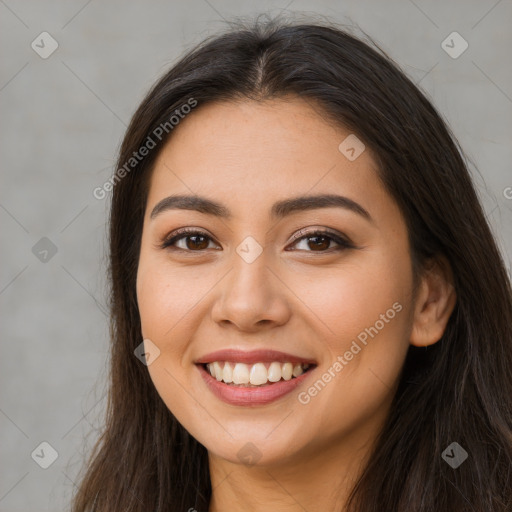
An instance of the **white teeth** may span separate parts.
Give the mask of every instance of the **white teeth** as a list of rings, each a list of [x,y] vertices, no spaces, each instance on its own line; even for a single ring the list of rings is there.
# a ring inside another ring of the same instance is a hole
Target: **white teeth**
[[[282,378],[287,381],[291,379],[293,371],[293,367],[292,363],[284,363],[282,367]]]
[[[282,374],[281,373],[281,363],[276,362],[272,362],[269,367],[268,372],[268,380],[271,382],[277,382],[282,379],[281,378]]]
[[[249,384],[249,368],[246,364],[240,363],[236,363],[234,368],[232,377],[234,384]]]
[[[230,383],[233,382],[233,369],[230,364],[226,362],[223,369],[223,376],[222,380],[226,383]]]
[[[261,363],[256,363],[252,365],[248,365],[243,363],[235,363],[215,361],[206,365],[209,372],[217,381],[222,381],[228,384],[247,386],[261,386],[270,383],[278,382],[282,379],[286,381],[299,377],[308,369],[310,365],[305,363],[300,364],[273,362],[269,364]]]
[[[214,362],[213,365],[215,376],[218,381],[221,381],[222,379],[223,370],[218,362]]]
[[[267,381],[268,373],[263,363],[258,363],[253,365],[250,371],[250,383],[254,385],[258,385],[265,384]]]
[[[303,374],[303,369],[301,365],[300,364],[296,364],[293,368],[293,369],[292,373],[293,377],[297,377]]]

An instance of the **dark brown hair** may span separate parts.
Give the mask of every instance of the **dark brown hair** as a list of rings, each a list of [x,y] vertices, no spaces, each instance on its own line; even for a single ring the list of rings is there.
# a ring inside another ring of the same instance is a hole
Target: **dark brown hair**
[[[331,23],[290,23],[274,19],[238,25],[219,36],[211,37],[183,57],[151,89],[132,118],[120,150],[117,169],[121,168],[157,129],[193,97],[200,107],[208,102],[246,98],[256,101],[294,95],[320,106],[322,115],[355,133],[376,156],[380,178],[400,208],[407,224],[415,270],[418,274],[431,256],[443,255],[451,266],[458,300],[441,341],[425,348],[410,347],[387,422],[377,441],[376,449],[352,493],[349,510],[361,512],[499,512],[512,511],[512,293],[505,267],[476,194],[461,149],[445,122],[429,101],[370,37],[368,43]],[[113,186],[110,221],[111,378],[105,427],[94,448],[73,503],[73,512],[134,512],[207,511],[211,493],[207,452],[176,420],[156,391],[146,367],[133,355],[142,338],[136,295],[136,278],[149,176],[162,146],[173,136],[171,132]],[[456,440],[470,456],[455,470],[442,459],[442,451]]]

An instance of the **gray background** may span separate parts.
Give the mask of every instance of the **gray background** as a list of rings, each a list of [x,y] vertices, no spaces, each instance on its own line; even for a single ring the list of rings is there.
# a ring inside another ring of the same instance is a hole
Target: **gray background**
[[[511,0],[451,1],[311,1],[291,0],[254,2],[229,0],[153,1],[149,2],[0,0],[0,46],[2,50],[0,86],[2,186],[0,200],[0,218],[2,225],[0,296],[2,340],[0,413],[1,445],[0,511],[65,511],[83,458],[96,439],[105,403],[108,349],[108,328],[105,314],[106,224],[108,201],[95,199],[91,191],[105,182],[113,171],[116,152],[128,120],[148,88],[187,48],[225,27],[225,19],[250,16],[260,12],[320,13],[344,24],[356,24],[369,33],[426,93],[443,114],[471,160],[470,168],[509,269],[512,252],[512,143],[512,70],[510,58],[512,47],[512,4]],[[447,54],[440,44],[455,30],[470,44],[467,50],[456,59]],[[51,56],[44,60],[30,46],[46,30],[60,45]],[[42,469],[33,459],[50,461],[50,449],[38,446],[45,440],[58,452],[58,457],[48,469]],[[58,250],[53,256],[47,240],[40,241],[45,236]]]

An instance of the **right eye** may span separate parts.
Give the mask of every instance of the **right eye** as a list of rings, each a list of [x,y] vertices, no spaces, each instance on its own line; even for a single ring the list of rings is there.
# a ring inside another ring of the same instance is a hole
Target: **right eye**
[[[163,241],[160,246],[162,249],[181,250],[191,252],[201,252],[208,247],[209,242],[213,239],[206,233],[196,229],[184,228],[174,232]],[[190,242],[185,242],[184,247],[176,246],[176,242],[189,239],[192,241]]]

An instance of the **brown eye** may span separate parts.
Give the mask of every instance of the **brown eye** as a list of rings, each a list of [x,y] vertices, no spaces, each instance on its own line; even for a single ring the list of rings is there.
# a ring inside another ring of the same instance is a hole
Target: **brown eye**
[[[212,239],[205,233],[200,231],[183,229],[176,233],[174,233],[161,244],[161,249],[170,248],[193,252],[199,252],[208,248],[209,244]],[[176,246],[176,243],[184,239],[185,240],[184,247]]]
[[[189,236],[182,237],[189,241],[186,244],[188,249],[199,249],[197,250],[206,249],[210,243],[206,242],[205,244],[206,237],[202,235],[187,235]]]
[[[322,236],[318,235],[320,236],[314,236],[306,237],[306,239],[309,239],[308,246],[310,248],[313,250],[317,250],[328,249],[332,240],[332,238],[327,236],[322,235]],[[313,240],[313,242],[310,241]]]
[[[339,246],[336,250],[341,250],[354,247],[349,241],[336,234],[329,231],[321,230],[317,230],[303,235],[303,231],[299,232],[300,237],[294,240],[293,245],[297,245],[298,242],[305,241],[306,251],[309,252],[332,252],[327,250],[330,248],[331,242],[335,242]]]

